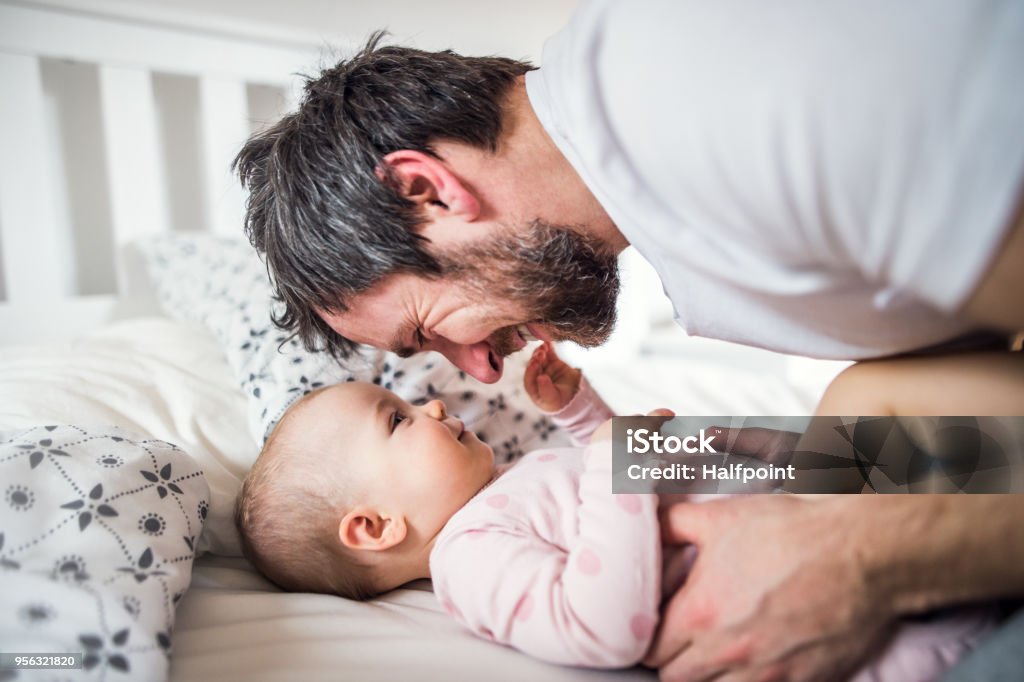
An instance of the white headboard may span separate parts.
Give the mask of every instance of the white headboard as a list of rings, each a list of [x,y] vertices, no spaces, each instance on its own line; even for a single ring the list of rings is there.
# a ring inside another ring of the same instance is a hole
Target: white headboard
[[[4,0],[0,9],[0,345],[76,334],[114,316],[116,307],[132,297],[116,255],[121,246],[138,236],[170,230],[197,230],[240,234],[244,195],[228,168],[243,140],[262,123],[274,119],[294,101],[300,74],[317,68],[322,46],[260,35],[163,25],[156,22]]]

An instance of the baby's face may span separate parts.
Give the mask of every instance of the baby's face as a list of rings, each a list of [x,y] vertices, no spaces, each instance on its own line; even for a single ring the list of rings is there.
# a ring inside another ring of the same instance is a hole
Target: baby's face
[[[343,466],[342,476],[352,476],[357,483],[364,503],[405,513],[413,530],[429,539],[441,529],[448,519],[492,478],[494,463],[493,451],[459,420],[447,414],[444,404],[439,399],[418,407],[410,405],[391,392],[371,383],[351,382],[329,387],[311,399],[299,415],[302,429],[313,438],[324,459],[324,466]]]

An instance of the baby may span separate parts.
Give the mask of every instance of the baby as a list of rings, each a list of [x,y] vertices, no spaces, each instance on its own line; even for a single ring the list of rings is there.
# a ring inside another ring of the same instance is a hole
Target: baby
[[[430,578],[442,608],[478,635],[555,663],[609,668],[630,666],[641,660],[652,642],[662,598],[681,585],[691,557],[685,547],[661,546],[656,495],[612,494],[611,428],[598,428],[613,415],[579,372],[561,361],[548,344],[537,348],[525,372],[524,384],[534,402],[572,435],[574,447],[533,451],[512,465],[495,469],[492,450],[437,400],[414,407],[378,385],[356,382],[334,385],[310,394],[290,409],[275,428],[243,487],[235,515],[248,559],[273,582],[288,590],[322,592],[364,600],[420,578]],[[980,620],[965,616],[901,625],[890,645],[857,675],[858,680],[934,679],[965,653],[985,629]]]

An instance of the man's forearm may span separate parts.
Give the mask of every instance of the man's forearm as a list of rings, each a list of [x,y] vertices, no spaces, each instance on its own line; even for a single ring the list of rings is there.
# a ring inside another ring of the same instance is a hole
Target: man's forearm
[[[958,603],[1024,594],[1024,499],[1024,495],[873,495],[836,497],[832,511],[839,514],[850,534],[851,550],[862,565],[872,593],[885,600],[899,613],[914,613]]]

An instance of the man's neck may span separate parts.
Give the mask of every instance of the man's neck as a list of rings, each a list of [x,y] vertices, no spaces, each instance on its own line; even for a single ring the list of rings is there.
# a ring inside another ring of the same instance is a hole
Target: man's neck
[[[565,157],[538,117],[526,91],[526,76],[520,76],[509,96],[506,117],[510,130],[503,132],[503,140],[508,139],[512,142],[508,151],[514,161],[526,169],[537,174],[527,176],[544,185],[554,195],[550,199],[560,211],[565,211],[566,218],[557,221],[570,225],[585,227],[592,237],[596,237],[617,255],[630,245],[580,175]]]
[[[519,77],[508,96],[504,113],[504,124],[498,148],[487,164],[493,185],[501,188],[497,196],[503,206],[518,207],[519,216],[513,211],[510,217],[517,222],[529,222],[536,218],[581,230],[598,239],[617,255],[629,245],[607,213],[544,128],[535,112],[527,94],[524,77]]]

